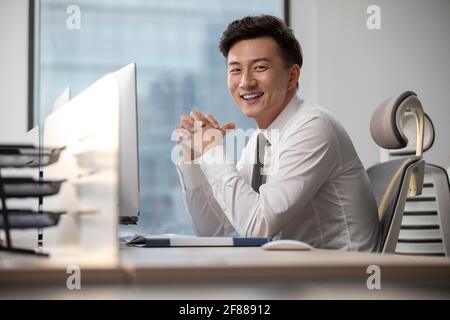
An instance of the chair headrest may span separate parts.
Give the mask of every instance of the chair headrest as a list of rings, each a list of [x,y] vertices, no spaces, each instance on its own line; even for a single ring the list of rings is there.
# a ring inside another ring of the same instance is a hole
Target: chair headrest
[[[403,131],[401,123],[404,113],[410,111],[415,117],[417,125],[417,130],[416,131],[420,140],[417,143],[421,145],[416,150],[418,155],[420,148],[420,156],[422,152],[423,140],[423,124],[424,120],[422,105],[416,94],[411,91],[407,91],[396,97],[392,97],[383,102],[373,113],[370,124],[370,131],[373,139],[379,146],[385,149],[398,149],[405,148],[408,144],[408,139]]]
[[[400,156],[407,155],[414,155],[416,151],[417,136],[416,135],[416,123],[414,115],[410,112],[406,112],[403,117],[401,122],[402,130],[404,134],[408,139],[408,143],[406,147],[401,149],[395,150],[391,150],[388,152],[392,155],[396,155]],[[423,151],[425,152],[430,149],[433,145],[435,140],[435,131],[433,123],[431,119],[428,114],[424,113],[424,140]]]

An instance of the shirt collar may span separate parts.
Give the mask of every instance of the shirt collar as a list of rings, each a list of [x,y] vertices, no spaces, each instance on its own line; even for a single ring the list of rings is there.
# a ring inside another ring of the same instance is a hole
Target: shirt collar
[[[285,127],[286,123],[290,120],[297,111],[302,101],[296,94],[294,96],[280,113],[272,122],[267,129],[262,130],[258,128],[256,129],[257,134],[262,133],[270,145],[270,136],[269,131],[276,129],[281,130]]]

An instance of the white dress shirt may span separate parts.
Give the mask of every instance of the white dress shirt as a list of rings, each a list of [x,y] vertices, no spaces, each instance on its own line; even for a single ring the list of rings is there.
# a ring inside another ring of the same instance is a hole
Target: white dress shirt
[[[215,147],[207,152],[193,164],[177,163],[177,170],[180,178],[185,206],[198,236],[225,236],[230,235],[272,237],[276,239],[294,239],[304,241],[317,248],[372,251],[377,250],[380,229],[376,203],[366,172],[349,137],[344,129],[330,113],[314,104],[294,97],[265,131],[255,130],[243,152],[240,160],[236,167],[227,160],[224,146]],[[257,136],[261,131],[269,142],[265,149],[264,166],[267,174],[265,183],[260,186],[259,193],[252,190],[251,183]]]

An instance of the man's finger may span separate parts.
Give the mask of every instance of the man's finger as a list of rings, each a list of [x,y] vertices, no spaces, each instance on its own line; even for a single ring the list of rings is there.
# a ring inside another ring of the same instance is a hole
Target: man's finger
[[[191,122],[184,120],[182,120],[181,123],[182,127],[192,133],[196,132],[195,131],[195,127],[194,126]]]
[[[214,128],[218,129],[220,126],[218,122],[213,116],[209,114],[209,115],[206,116],[206,119],[212,124]]]
[[[235,127],[236,127],[234,122],[229,122],[225,124],[222,128],[227,129],[235,129]]]
[[[180,122],[183,121],[185,121],[191,123],[193,126],[194,122],[194,119],[188,115],[184,115],[180,116]]]
[[[186,114],[184,114],[180,116],[180,120],[183,119],[187,119],[191,118],[191,116]]]
[[[190,136],[190,132],[186,129],[180,125],[177,125],[176,127],[176,131],[178,135],[178,137],[176,143],[179,144],[183,143],[185,141],[183,140],[188,140]]]
[[[194,121],[190,116],[184,115],[180,117],[180,124],[183,128],[188,130],[191,132],[195,132],[194,123]]]
[[[184,137],[188,137],[192,134],[188,130],[179,124],[176,127],[176,131],[178,134],[179,135]]]
[[[194,110],[191,111],[190,115],[193,120],[197,121],[201,121],[202,123],[202,127],[204,127],[207,123],[208,120],[204,117],[200,111],[194,109]]]
[[[226,134],[227,129],[228,130],[232,130],[236,128],[234,127],[236,127],[234,122],[229,122],[227,123],[219,129],[221,130],[223,134]]]

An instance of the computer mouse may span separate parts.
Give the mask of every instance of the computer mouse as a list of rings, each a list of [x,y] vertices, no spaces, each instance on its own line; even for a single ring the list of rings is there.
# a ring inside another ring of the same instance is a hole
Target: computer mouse
[[[262,246],[263,249],[268,250],[312,250],[313,248],[312,246],[304,242],[296,240],[289,240],[285,239],[287,240],[275,240],[268,242],[263,245]]]

